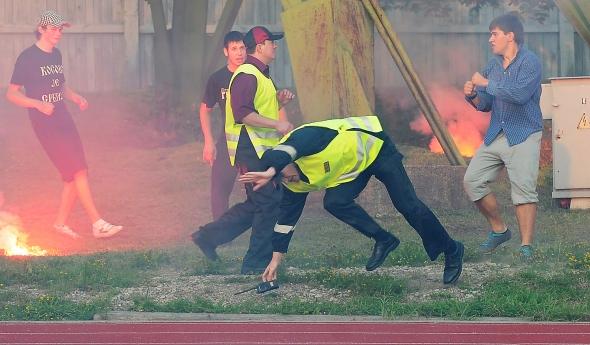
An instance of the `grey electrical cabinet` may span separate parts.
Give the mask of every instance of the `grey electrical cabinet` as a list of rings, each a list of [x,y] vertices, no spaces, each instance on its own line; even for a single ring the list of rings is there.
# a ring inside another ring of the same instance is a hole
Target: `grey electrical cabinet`
[[[544,113],[544,118],[552,118],[553,182],[553,198],[590,198],[590,161],[588,157],[590,150],[590,77],[566,77],[550,79],[550,84],[543,87],[541,106]]]

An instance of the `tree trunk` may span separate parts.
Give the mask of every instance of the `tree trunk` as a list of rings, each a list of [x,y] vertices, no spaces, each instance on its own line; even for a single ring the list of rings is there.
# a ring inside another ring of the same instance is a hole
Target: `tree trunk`
[[[154,43],[153,48],[155,80],[156,88],[169,88],[173,84],[174,76],[174,72],[172,60],[171,47],[167,29],[166,22],[162,0],[147,0],[148,4],[150,5],[154,30]]]
[[[205,54],[205,71],[213,71],[221,67],[221,64],[225,63],[225,59],[221,53],[223,45],[224,36],[231,30],[237,16],[243,0],[232,0],[225,3],[222,14],[218,21],[213,37],[207,42],[207,51]],[[200,84],[203,86],[206,81]]]
[[[176,54],[176,65],[179,70],[179,86],[180,104],[182,108],[187,107],[197,99],[200,100],[201,96],[201,88],[202,80],[205,76],[204,65],[204,60],[206,44],[206,32],[208,0],[175,0],[173,12],[174,16],[173,29],[173,34],[174,50]]]

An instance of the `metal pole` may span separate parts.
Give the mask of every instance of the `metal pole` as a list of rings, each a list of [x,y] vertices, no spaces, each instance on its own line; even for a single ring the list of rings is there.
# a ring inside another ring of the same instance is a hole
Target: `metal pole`
[[[440,119],[440,115],[415,71],[409,57],[405,51],[401,42],[392,27],[385,13],[378,4],[378,0],[361,0],[367,11],[375,23],[376,28],[383,39],[390,53],[399,69],[411,92],[423,113],[445,153],[445,154],[451,165],[466,166],[465,161],[458,150],[453,139]]]

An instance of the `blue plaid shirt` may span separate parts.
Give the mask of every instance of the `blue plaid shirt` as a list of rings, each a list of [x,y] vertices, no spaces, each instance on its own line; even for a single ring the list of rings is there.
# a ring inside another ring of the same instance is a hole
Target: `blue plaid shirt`
[[[542,67],[540,59],[532,52],[521,45],[515,58],[506,69],[502,68],[502,56],[494,56],[489,62],[481,74],[490,81],[486,88],[476,87],[479,102],[475,109],[485,112],[491,111],[490,125],[484,138],[484,143],[489,146],[500,132],[504,132],[510,146],[524,142],[531,134],[542,130],[543,126],[540,106]]]

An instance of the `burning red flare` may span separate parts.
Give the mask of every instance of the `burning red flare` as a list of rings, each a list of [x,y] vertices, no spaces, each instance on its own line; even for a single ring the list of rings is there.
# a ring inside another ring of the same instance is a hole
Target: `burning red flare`
[[[17,216],[9,213],[0,211],[0,255],[13,256],[40,256],[47,255],[47,251],[37,246],[27,246],[28,234],[21,230],[21,224]]]
[[[479,112],[466,102],[462,91],[457,90],[450,86],[446,87],[435,85],[429,89],[429,92],[442,118],[442,119],[459,150],[463,156],[472,157],[482,142],[485,131],[489,123],[489,115]],[[439,153],[443,153],[442,147],[433,133],[422,112],[415,120],[410,123],[410,128],[423,134],[432,136],[429,147],[432,152]]]

